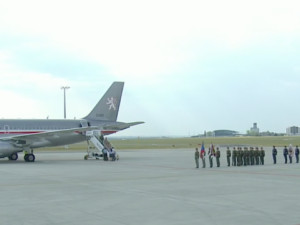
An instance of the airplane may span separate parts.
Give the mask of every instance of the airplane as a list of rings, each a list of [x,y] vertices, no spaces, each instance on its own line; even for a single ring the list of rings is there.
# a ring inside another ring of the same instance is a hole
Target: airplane
[[[27,162],[35,162],[35,156],[32,151],[37,148],[59,146],[67,145],[89,140],[95,131],[103,135],[108,135],[128,128],[132,126],[144,123],[140,121],[131,123],[117,122],[117,118],[121,101],[124,84],[124,82],[114,82],[89,114],[81,119],[0,119],[0,158],[8,157],[9,160],[18,160],[18,152],[24,152],[24,160]]]

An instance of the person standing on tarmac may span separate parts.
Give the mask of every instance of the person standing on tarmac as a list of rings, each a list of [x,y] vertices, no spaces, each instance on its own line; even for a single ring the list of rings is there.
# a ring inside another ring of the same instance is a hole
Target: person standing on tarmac
[[[209,158],[210,168],[214,167],[213,166],[213,158],[214,154],[212,149],[213,148],[209,147],[209,151],[208,152]]]
[[[237,165],[237,152],[235,147],[233,147],[232,158],[232,165],[235,166]]]
[[[259,158],[260,152],[259,154],[259,149],[257,146],[255,149],[255,159],[256,165],[259,165]]]
[[[217,167],[220,167],[220,158],[221,154],[219,148],[220,147],[217,147],[216,154],[216,161]]]
[[[253,166],[254,164],[254,152],[253,147],[250,147],[249,155],[250,161],[250,165]]]
[[[247,166],[247,158],[248,152],[247,147],[244,147],[244,151],[243,156],[244,166]]]
[[[244,152],[241,146],[240,149],[240,166],[243,166],[244,164]]]
[[[264,165],[264,162],[265,152],[263,148],[264,147],[261,147],[260,154],[260,161],[261,165]]]
[[[205,158],[206,154],[205,150],[204,143],[202,143],[200,154],[200,158],[202,159],[202,168],[205,168],[206,166]]]
[[[290,164],[292,163],[292,158],[294,153],[292,145],[290,143],[289,147],[288,152]]]
[[[288,151],[287,146],[285,146],[283,151],[283,155],[285,160],[285,164],[287,164],[287,159]]]
[[[241,154],[240,147],[238,147],[237,150],[237,166],[241,166]]]
[[[276,146],[273,146],[272,153],[273,159],[273,163],[276,164],[277,150],[275,147]]]
[[[295,151],[296,163],[299,163],[299,149],[297,145]]]
[[[231,152],[228,146],[227,148],[227,163],[229,168],[230,166],[230,162]]]
[[[195,158],[196,168],[199,168],[199,152],[197,147],[195,150]]]

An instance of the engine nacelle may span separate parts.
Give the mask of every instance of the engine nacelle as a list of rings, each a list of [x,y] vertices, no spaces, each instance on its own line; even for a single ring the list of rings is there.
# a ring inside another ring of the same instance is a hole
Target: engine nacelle
[[[14,153],[23,151],[23,149],[15,146],[12,144],[8,142],[0,142],[0,158],[1,158],[7,157],[13,154]]]

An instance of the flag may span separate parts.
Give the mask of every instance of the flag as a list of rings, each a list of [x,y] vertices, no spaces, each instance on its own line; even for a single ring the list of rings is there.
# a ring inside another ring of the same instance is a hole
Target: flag
[[[211,148],[210,146],[211,151],[211,155],[214,156],[215,156],[215,151],[214,146],[211,142]]]
[[[205,157],[205,151],[204,142],[202,142],[202,144],[200,154],[200,155],[202,159],[204,155]]]

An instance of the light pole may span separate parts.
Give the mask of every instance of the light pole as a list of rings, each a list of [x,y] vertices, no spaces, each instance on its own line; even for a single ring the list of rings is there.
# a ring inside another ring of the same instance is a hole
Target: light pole
[[[64,119],[66,119],[66,89],[69,89],[71,87],[67,86],[63,86],[60,88],[64,90]]]

